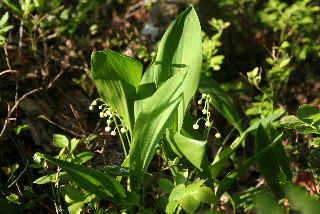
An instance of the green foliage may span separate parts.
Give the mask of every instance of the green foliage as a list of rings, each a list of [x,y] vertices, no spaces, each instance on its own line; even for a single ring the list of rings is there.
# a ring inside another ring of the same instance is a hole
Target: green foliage
[[[319,201],[314,199],[310,197],[307,193],[302,187],[292,185],[288,185],[286,189],[286,194],[289,200],[293,205],[293,209],[291,210],[298,211],[299,211],[299,213],[305,214],[318,213],[320,210],[320,205]],[[283,207],[278,204],[276,199],[273,196],[266,192],[262,192],[255,198],[256,204],[256,208],[259,214],[266,214],[271,212],[274,213],[279,214],[283,214],[287,213]]]
[[[7,11],[0,19],[0,46],[3,46],[6,40],[5,34],[13,28],[13,26],[8,24],[9,17],[9,13]]]
[[[307,34],[310,23],[315,23],[315,13],[318,9],[307,0],[300,3],[287,4],[276,0],[270,0],[255,18],[272,27],[275,32],[280,31],[280,45],[272,47],[265,63],[247,72],[247,81],[259,92],[250,108],[236,106],[233,98],[238,94],[228,93],[223,85],[204,74],[220,70],[225,56],[217,53],[222,45],[222,33],[231,23],[213,18],[209,23],[216,33],[212,36],[201,35],[200,23],[194,8],[190,6],[173,21],[161,39],[155,58],[143,74],[143,64],[133,58],[108,49],[91,53],[91,70],[93,79],[100,97],[92,102],[89,109],[98,106],[102,123],[106,122],[105,131],[113,136],[118,133],[123,147],[125,159],[121,166],[105,166],[100,170],[85,165],[96,156],[90,152],[79,152],[79,144],[89,142],[98,137],[94,134],[82,139],[75,138],[71,139],[61,134],[53,134],[53,144],[61,151],[55,157],[37,153],[34,157],[37,163],[32,166],[40,169],[45,175],[35,180],[33,183],[54,185],[59,192],[58,197],[62,196],[70,214],[79,214],[89,207],[98,213],[110,213],[114,212],[137,213],[165,212],[171,214],[184,212],[194,213],[206,210],[210,213],[217,213],[223,194],[227,195],[235,211],[240,207],[250,211],[254,206],[259,213],[285,213],[276,200],[288,197],[298,211],[305,213],[317,212],[318,206],[317,202],[305,196],[294,187],[287,187],[292,183],[291,160],[287,153],[291,147],[281,143],[285,136],[278,128],[290,128],[302,134],[319,134],[320,110],[310,105],[304,105],[300,107],[296,116],[290,115],[278,120],[285,112],[278,104],[285,91],[292,69],[291,65],[296,63],[294,50],[300,50],[299,41],[294,41],[300,28],[304,32],[303,36],[312,37]],[[18,16],[25,19],[35,13],[45,15],[48,11],[55,10],[59,17],[56,21],[44,19],[39,25],[45,29],[56,23],[62,32],[67,31],[72,34],[79,24],[85,20],[90,11],[101,3],[94,1],[78,1],[79,14],[64,6],[61,1],[13,1],[7,0],[3,2]],[[233,184],[252,168],[265,179],[270,194],[244,190],[240,195],[241,201],[234,200]],[[254,11],[258,1],[242,1],[224,0],[219,5],[240,6],[239,11]],[[215,110],[233,126],[220,132],[218,125],[210,115]],[[137,54],[146,62],[151,60],[145,47]],[[204,101],[204,107],[194,105],[197,89],[202,93],[199,105]],[[8,196],[4,204],[8,208],[20,199]],[[111,201],[110,208],[97,208],[102,200]],[[205,131],[199,130],[198,121],[205,119]],[[58,166],[57,172],[48,171],[48,163]],[[193,122],[200,109],[204,116]],[[145,208],[157,200],[154,210]],[[225,166],[233,166],[229,173],[225,174]],[[14,168],[7,167],[8,175],[15,172]],[[29,22],[26,27],[32,32],[33,23]],[[76,22],[71,25],[67,25],[71,16]],[[319,140],[313,142],[312,147],[319,147]],[[253,116],[248,119],[240,113],[244,110],[247,116]],[[274,18],[282,20],[276,24]],[[297,23],[290,21],[293,16]],[[243,156],[238,155],[241,151],[245,152]],[[303,13],[307,19],[302,21]],[[94,26],[92,32],[97,33]],[[292,11],[298,11],[296,16]],[[253,139],[255,144],[249,144]],[[210,132],[213,128],[215,135]],[[250,125],[245,124],[250,120]]]
[[[271,27],[273,31],[280,33],[280,42],[287,40],[292,43],[290,47],[294,56],[296,56],[298,60],[305,60],[307,56],[308,52],[319,52],[320,45],[319,43],[319,39],[315,36],[319,31],[318,19],[320,8],[315,2],[311,0],[307,0],[297,1],[290,5],[285,2],[278,0],[269,0],[266,4],[264,9],[259,13],[262,23],[263,23]]]
[[[310,134],[314,133],[316,134],[320,134],[320,111],[318,108],[308,104],[306,104],[299,107],[298,111],[296,116],[292,115],[286,116],[281,119],[281,125],[286,128],[293,129],[298,132],[304,134]]]
[[[201,203],[206,203],[211,204],[214,199],[214,192],[208,187],[203,185],[204,181],[198,181],[200,182],[190,184],[186,186],[187,185],[181,184],[177,185],[172,191],[169,197],[169,202],[167,205],[166,209],[166,213],[171,214],[175,213],[175,209],[176,210],[178,206],[181,206],[183,210],[187,213],[193,213],[197,210]]]
[[[212,18],[209,22],[210,26],[212,27],[214,31],[218,31],[211,37],[208,36],[203,33],[203,54],[204,62],[202,66],[204,71],[207,76],[211,76],[213,74],[212,73],[208,71],[211,69],[215,71],[220,70],[224,57],[223,55],[218,55],[218,49],[222,44],[220,40],[221,37],[224,30],[229,27],[230,23],[228,22],[224,22],[223,20],[219,19]]]

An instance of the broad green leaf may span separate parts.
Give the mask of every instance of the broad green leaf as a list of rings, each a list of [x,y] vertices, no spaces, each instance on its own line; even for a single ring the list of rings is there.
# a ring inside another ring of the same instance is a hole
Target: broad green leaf
[[[185,189],[185,185],[184,184],[180,184],[176,186],[172,191],[169,197],[169,201],[175,200],[176,201],[180,201],[182,198],[184,194]]]
[[[205,154],[206,146],[207,141],[200,141],[190,138],[184,136],[176,132],[172,131],[168,129],[166,133],[167,139],[172,149],[178,156],[183,157],[184,157],[191,162],[194,166],[200,170],[202,170],[201,165],[203,158]]]
[[[53,137],[53,141],[54,145],[60,148],[68,148],[69,141],[67,137],[63,135],[59,134],[54,134]]]
[[[188,104],[192,99],[198,87],[200,77],[202,58],[201,31],[200,23],[196,13],[193,7],[189,7],[172,22],[163,36],[159,45],[155,61],[149,68],[143,78],[145,83],[153,82],[158,86],[162,85],[162,84],[177,73],[182,72],[188,72],[187,76],[180,89],[183,94],[183,105],[179,106],[178,114],[175,119],[175,125],[174,129],[179,132],[181,128],[184,119],[183,115],[187,110]]]
[[[288,188],[287,193],[289,200],[289,201],[293,203],[295,210],[299,211],[303,214],[313,214],[320,213],[320,204],[319,200],[316,200],[311,198],[303,187],[293,186],[292,186]]]
[[[267,152],[271,151],[274,147],[275,146],[279,143],[282,136],[282,133],[274,139],[273,142],[266,147],[264,149],[257,153],[253,156],[244,161],[239,168],[234,169],[233,171],[223,178],[219,185],[218,189],[216,193],[216,197],[215,199],[217,200],[221,197],[223,193],[227,191],[235,180],[240,176],[245,173],[250,166],[255,162],[264,154]],[[215,204],[217,202],[216,200]]]
[[[219,87],[218,83],[213,80],[209,80],[203,76],[201,79],[200,85],[200,89],[199,89],[201,93],[209,94],[212,97],[211,102],[215,109],[224,117],[241,133],[242,133],[241,121],[237,108],[234,106],[233,101],[231,96],[224,91]]]
[[[47,160],[53,164],[57,165],[63,169],[77,185],[89,192],[97,195],[101,199],[107,198],[107,195],[114,197],[118,195],[123,198],[126,198],[126,193],[122,185],[118,182],[112,177],[93,168],[88,167],[71,163],[53,158],[44,154],[41,154],[41,157]]]
[[[171,193],[174,188],[174,184],[169,180],[164,178],[160,178],[158,181],[159,185],[161,189],[164,193]]]
[[[166,213],[169,214],[174,214],[176,209],[179,205],[180,202],[176,200],[173,200],[169,201],[166,207]]]
[[[123,119],[123,121],[127,127],[132,134],[133,125],[134,113],[133,115],[134,107],[133,102],[137,97],[138,92],[143,68],[142,64],[138,61],[134,59],[129,57],[110,50],[105,50],[99,52],[93,53],[91,57],[91,65],[92,75],[96,85],[99,95],[115,110],[116,110]]]
[[[206,186],[201,186],[198,190],[198,191],[193,194],[193,197],[197,200],[201,202],[209,204],[213,203],[215,196],[213,191],[210,187]]]
[[[286,214],[285,210],[278,204],[277,199],[272,196],[272,195],[266,192],[262,192],[258,194],[254,200],[255,202],[255,208],[257,209],[258,213],[259,214],[270,214],[268,213],[277,214]]]
[[[196,200],[191,194],[187,194],[189,195],[184,196],[182,200],[182,207],[184,211],[187,211],[185,212],[191,214],[193,213],[197,210],[200,205],[200,201]]]
[[[228,161],[230,157],[236,150],[241,143],[245,140],[247,135],[252,132],[256,131],[260,125],[265,126],[279,118],[285,111],[283,110],[269,116],[256,121],[238,137],[237,137],[231,145],[220,152],[215,156],[214,160],[211,165],[211,174],[213,179],[214,179],[218,176],[226,162]]]
[[[184,80],[187,74],[182,72],[177,74],[168,80],[150,97],[136,101],[135,105],[138,105],[140,110],[138,113],[133,133],[133,142],[132,140],[129,156],[129,160],[126,161],[133,173],[132,178],[138,180],[142,178],[142,176],[146,171],[155,152],[156,147],[165,131],[165,130],[169,125],[173,116],[182,100],[183,95],[178,89]]]

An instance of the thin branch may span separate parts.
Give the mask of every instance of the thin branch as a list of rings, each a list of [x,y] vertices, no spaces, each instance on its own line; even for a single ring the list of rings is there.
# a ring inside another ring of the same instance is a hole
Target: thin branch
[[[10,71],[11,70],[12,70],[8,55],[7,48],[7,43],[5,43],[3,47],[4,49],[6,60],[7,65]]]
[[[1,72],[0,71],[0,76],[1,76],[7,73],[16,73],[20,71],[14,70],[6,70]]]
[[[12,108],[11,109],[9,103],[8,106],[8,114],[6,119],[5,120],[4,125],[2,129],[0,134],[0,138],[2,137],[7,127],[8,123],[9,120],[12,114],[18,106],[20,103],[22,101],[29,96],[41,90],[43,90],[43,87],[39,87],[41,88],[34,89],[26,93],[21,97],[17,100]]]

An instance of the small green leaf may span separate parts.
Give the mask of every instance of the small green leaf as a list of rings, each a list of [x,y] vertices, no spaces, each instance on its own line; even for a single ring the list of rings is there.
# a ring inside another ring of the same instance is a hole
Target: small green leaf
[[[159,185],[161,189],[164,193],[171,193],[174,188],[174,184],[169,180],[164,178],[160,178],[158,181]]]
[[[282,60],[279,66],[281,68],[283,68],[289,64],[291,60],[291,58],[287,58],[287,59]]]
[[[70,142],[70,152],[72,153],[77,147],[80,141],[79,139],[73,138],[72,138]]]
[[[59,134],[54,134],[53,137],[53,144],[58,147],[61,148],[68,148],[69,141],[67,137],[63,135]]]
[[[79,164],[80,165],[84,163],[85,163],[90,160],[96,156],[94,153],[90,152],[83,152],[78,154],[77,154],[75,159],[74,162],[75,164]]]
[[[201,186],[198,190],[198,191],[193,194],[193,197],[197,200],[204,203],[211,204],[214,202],[215,197],[214,193],[212,189],[206,186]]]
[[[56,182],[57,174],[55,173],[52,174],[43,176],[39,178],[34,181],[33,182],[33,183],[37,184],[41,185],[39,184],[54,183]]]
[[[82,211],[85,204],[85,202],[79,202],[75,203],[71,204],[73,205],[68,206],[68,210],[70,214],[81,214]]]
[[[182,202],[182,206],[183,210],[190,214],[194,213],[199,207],[200,205],[200,201],[196,200],[192,195],[187,195],[183,197]]]

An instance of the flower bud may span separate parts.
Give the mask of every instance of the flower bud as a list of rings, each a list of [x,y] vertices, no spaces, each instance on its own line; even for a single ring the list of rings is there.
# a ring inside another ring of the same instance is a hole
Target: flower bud
[[[219,139],[220,137],[221,139],[221,134],[219,132],[215,134],[215,138]]]
[[[193,129],[197,130],[198,128],[199,130],[199,125],[198,124],[194,124],[193,127]]]

